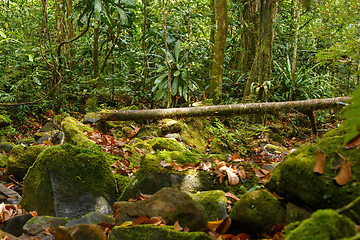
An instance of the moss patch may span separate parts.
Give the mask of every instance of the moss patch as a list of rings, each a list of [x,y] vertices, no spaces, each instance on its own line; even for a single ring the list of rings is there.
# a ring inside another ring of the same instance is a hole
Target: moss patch
[[[240,198],[240,200],[235,203],[230,213],[230,218],[234,221],[234,225],[243,231],[250,233],[259,233],[264,232],[269,233],[274,225],[281,225],[285,223],[285,209],[281,205],[279,201],[270,193],[266,190],[257,190],[246,194]]]
[[[181,130],[180,134],[184,140],[188,145],[193,146],[193,150],[197,151],[201,153],[205,153],[206,151],[206,146],[208,145],[209,141],[210,134],[208,130],[205,128],[205,124],[202,120],[196,119],[198,120],[191,121],[184,123],[183,127]]]
[[[360,153],[357,148],[345,150],[343,146],[345,130],[343,127],[328,133],[316,144],[312,145],[307,145],[287,156],[275,169],[272,173],[270,180],[265,185],[267,188],[283,197],[288,197],[291,201],[300,205],[305,205],[313,209],[330,208],[337,209],[349,203],[357,197],[360,190],[360,186],[356,180],[360,178],[360,164],[358,160],[360,157]],[[352,178],[350,182],[343,186],[339,186],[333,179],[338,173],[333,169],[341,164],[343,160],[340,155],[350,162],[352,171]],[[326,163],[324,171],[322,175],[313,172],[316,156],[319,150],[323,151],[326,156]],[[355,214],[349,212],[348,216],[359,222],[360,210],[360,206],[355,206],[352,210]]]
[[[153,149],[156,150],[160,150],[177,151],[185,151],[187,150],[186,147],[185,147],[176,141],[177,140],[166,138],[156,138],[149,140],[147,143],[152,146]]]
[[[220,190],[215,190],[211,191],[207,191],[199,192],[191,195],[192,198],[203,206],[208,216],[209,220],[210,221],[214,221],[223,219],[227,216],[226,203],[227,199],[225,196],[225,192]]]
[[[125,227],[121,227],[117,226],[112,229],[109,236],[109,240],[136,240],[140,239],[145,240],[154,240],[152,239],[161,240],[166,240],[170,239],[175,240],[212,240],[206,233],[202,232],[189,232],[175,231],[172,226],[164,226],[142,225],[137,226]]]
[[[340,239],[346,237],[350,237],[356,234],[355,227],[355,223],[348,218],[339,214],[335,210],[327,209],[325,210],[319,210],[314,213],[310,218],[305,220],[298,226],[294,228],[297,225],[291,225],[285,229],[286,233],[285,240],[306,240],[310,239],[315,240],[325,240]]]
[[[5,173],[5,177],[8,177],[10,175],[14,175],[17,180],[22,181],[28,170],[33,164],[41,152],[46,149],[46,147],[42,147],[35,145],[36,146],[31,146],[26,148],[20,145],[16,145],[12,150],[12,153],[8,159],[7,166]]]
[[[94,150],[101,150],[101,148],[91,141],[88,138],[83,132],[92,132],[93,130],[89,127],[78,122],[74,118],[70,117],[67,117],[61,122],[61,126],[64,132],[66,142],[71,144],[77,146]]]

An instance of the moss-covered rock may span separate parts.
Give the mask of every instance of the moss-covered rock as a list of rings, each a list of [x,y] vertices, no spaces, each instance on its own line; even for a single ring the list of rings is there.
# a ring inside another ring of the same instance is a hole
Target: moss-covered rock
[[[352,201],[359,196],[360,186],[356,180],[360,178],[360,163],[359,165],[360,152],[356,148],[345,150],[343,145],[346,129],[341,127],[326,134],[318,143],[311,145],[307,145],[288,155],[274,170],[269,180],[265,185],[270,190],[275,192],[282,197],[286,197],[291,201],[301,206],[304,205],[314,210],[324,208],[331,208],[336,209],[344,206]],[[338,173],[333,169],[341,164],[343,160],[341,155],[351,164],[352,174],[351,182],[343,186],[338,185],[334,180]],[[313,172],[313,169],[318,151],[322,151],[326,156],[326,163],[323,175]],[[350,212],[347,213],[351,218],[358,221],[358,216],[360,216],[360,206],[355,206],[352,210],[354,214]]]
[[[172,226],[164,226],[142,225],[126,227],[121,227],[117,226],[113,228],[109,235],[109,240],[140,240],[138,239],[147,240],[154,240],[152,239],[161,240],[166,240],[170,239],[175,240],[210,240],[209,235],[203,232],[191,232],[175,231]]]
[[[146,142],[142,142],[144,141],[140,142],[139,142],[133,145],[133,147],[139,148],[140,149],[145,153],[150,153],[154,152],[154,150],[151,145]]]
[[[8,159],[7,166],[5,173],[5,178],[6,180],[8,176],[13,175],[17,180],[22,181],[28,170],[33,164],[41,152],[47,148],[45,147],[41,147],[37,145],[31,146],[26,148],[20,145],[16,145],[13,149],[11,154]]]
[[[286,234],[285,236],[285,240],[310,240],[308,239],[317,240],[335,240],[340,239],[346,237],[350,237],[356,234],[355,223],[348,218],[342,215],[338,214],[335,210],[329,209],[319,210],[312,214],[311,218],[304,220],[299,226],[299,223],[287,226],[285,230]]]
[[[282,206],[280,202],[270,193],[266,190],[256,190],[242,196],[239,201],[235,203],[230,213],[230,217],[233,221],[234,226],[238,228],[241,231],[252,233],[263,233],[261,232],[269,233],[275,225],[283,225],[285,222],[285,210]]]
[[[0,166],[1,168],[5,168],[7,164],[8,158],[9,157],[5,155],[0,153]]]
[[[86,124],[95,124],[99,119],[99,115],[98,113],[90,112],[86,114],[85,115],[83,118],[83,123]]]
[[[160,122],[162,134],[165,135],[171,133],[176,133],[180,132],[182,128],[182,124],[178,121],[171,119],[164,119]]]
[[[100,150],[100,147],[95,144],[95,143],[88,139],[87,135],[84,134],[84,132],[91,132],[93,131],[90,127],[86,126],[79,122],[75,119],[71,117],[67,117],[61,122],[61,126],[65,135],[65,139],[66,143],[69,143],[73,145],[94,150]]]
[[[190,231],[205,231],[207,227],[208,218],[203,206],[193,200],[189,195],[182,191],[170,188],[163,188],[155,193],[148,201],[144,201],[132,203],[122,202],[124,203],[117,203],[116,218],[116,224],[121,224],[124,214],[131,216],[139,216],[146,215],[150,217],[162,217],[168,225],[172,225],[177,221],[182,227],[186,227],[190,229]]]
[[[302,221],[310,217],[312,213],[312,212],[305,208],[301,207],[298,206],[290,202],[288,202],[286,206],[286,224],[288,224],[293,223],[298,221]]]
[[[4,143],[0,143],[0,153],[6,152],[4,153],[6,154],[10,154],[12,150],[15,145],[15,144],[8,142],[2,142]]]
[[[138,138],[147,138],[156,137],[160,137],[162,134],[161,128],[154,126],[145,126],[140,129],[137,135]]]
[[[154,150],[159,150],[176,151],[185,151],[187,150],[186,147],[185,147],[179,143],[174,139],[165,138],[157,137],[159,138],[154,138],[148,141],[147,143],[151,145]]]
[[[80,217],[91,211],[97,211],[105,214],[109,214],[111,210],[111,204],[115,201],[116,195],[114,177],[107,163],[105,153],[98,151],[94,151],[65,144],[64,145],[48,148],[41,153],[33,165],[29,170],[24,179],[23,195],[20,204],[24,209],[29,211],[36,210],[39,215],[45,215],[61,217]]]
[[[227,199],[225,196],[225,192],[220,190],[213,190],[209,191],[204,191],[195,193],[190,195],[195,201],[201,204],[204,208],[208,216],[210,222],[211,221],[222,220],[228,216],[226,207],[227,205]]]
[[[56,130],[56,129],[53,123],[49,122],[48,122],[38,131],[41,132],[49,132],[55,130]]]
[[[0,115],[0,128],[3,128],[8,126],[12,123],[11,118],[10,120],[7,116],[3,115]]]
[[[208,145],[209,141],[210,134],[208,130],[205,127],[205,123],[201,120],[197,119],[197,120],[186,122],[180,132],[181,136],[188,145],[193,146],[193,150],[195,150],[199,152],[204,153],[206,152],[206,146]]]

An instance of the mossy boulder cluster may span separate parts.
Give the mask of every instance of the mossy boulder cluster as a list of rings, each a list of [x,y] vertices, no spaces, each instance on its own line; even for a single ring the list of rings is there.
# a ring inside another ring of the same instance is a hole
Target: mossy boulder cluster
[[[269,181],[265,185],[269,190],[275,192],[280,196],[298,205],[307,207],[313,210],[329,208],[336,209],[340,208],[351,202],[360,195],[360,185],[356,182],[360,177],[360,167],[359,163],[360,153],[356,148],[346,150],[344,147],[344,138],[347,130],[341,127],[328,133],[316,144],[305,146],[287,156],[274,170]],[[336,170],[344,160],[345,158],[351,165],[352,176],[349,182],[341,187],[334,179],[338,174]],[[313,173],[316,157],[319,151],[323,152],[326,158],[326,162],[323,174]],[[346,213],[346,214],[356,221],[359,221],[360,211],[360,206],[356,206]]]

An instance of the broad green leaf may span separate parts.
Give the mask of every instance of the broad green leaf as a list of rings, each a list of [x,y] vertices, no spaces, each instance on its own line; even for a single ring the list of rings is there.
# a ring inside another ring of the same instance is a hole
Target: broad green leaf
[[[132,6],[136,6],[136,4],[135,0],[122,0],[121,2],[125,4],[125,5]]]
[[[94,3],[94,10],[96,19],[100,19],[100,14],[102,6],[101,1],[102,0],[95,0]]]
[[[178,58],[179,60],[179,55],[181,51],[181,42],[179,39],[175,44],[175,57],[177,62],[179,61]]]
[[[178,77],[179,76],[181,72],[178,70],[176,70],[173,75],[176,77]]]
[[[31,54],[27,54],[30,62],[33,62],[34,60],[34,56]]]
[[[155,84],[159,84],[168,74],[166,73],[164,74],[159,76],[154,82]]]
[[[171,88],[171,93],[174,97],[177,93],[178,89],[179,78],[177,77],[176,76],[173,80]]]
[[[127,25],[128,25],[128,18],[126,12],[122,9],[118,7],[116,7],[117,10],[119,14],[120,18],[122,24]]]
[[[0,30],[0,36],[4,38],[7,38],[6,34]]]

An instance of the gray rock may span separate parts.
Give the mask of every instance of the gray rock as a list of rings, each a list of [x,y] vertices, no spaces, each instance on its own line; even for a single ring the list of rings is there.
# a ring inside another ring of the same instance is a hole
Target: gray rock
[[[15,145],[11,143],[0,143],[0,153],[5,152],[6,154],[10,154],[12,150],[12,149]]]
[[[31,236],[35,236],[49,228],[54,232],[58,226],[63,226],[68,222],[68,218],[62,218],[47,216],[37,216],[32,218],[28,221],[26,223],[23,227],[23,231],[25,235]]]
[[[65,226],[67,227],[79,224],[94,224],[96,225],[101,222],[109,224],[115,224],[115,220],[114,218],[107,215],[102,214],[98,212],[92,212],[78,219],[72,220],[67,223],[66,224]]]
[[[56,130],[56,128],[53,123],[49,122],[48,122],[38,131],[41,132],[50,132],[54,130]]]
[[[23,227],[28,220],[32,218],[32,215],[28,213],[28,214],[19,215],[12,217],[8,220],[2,224],[0,226],[0,230],[11,234],[17,237],[21,236],[23,232]]]

